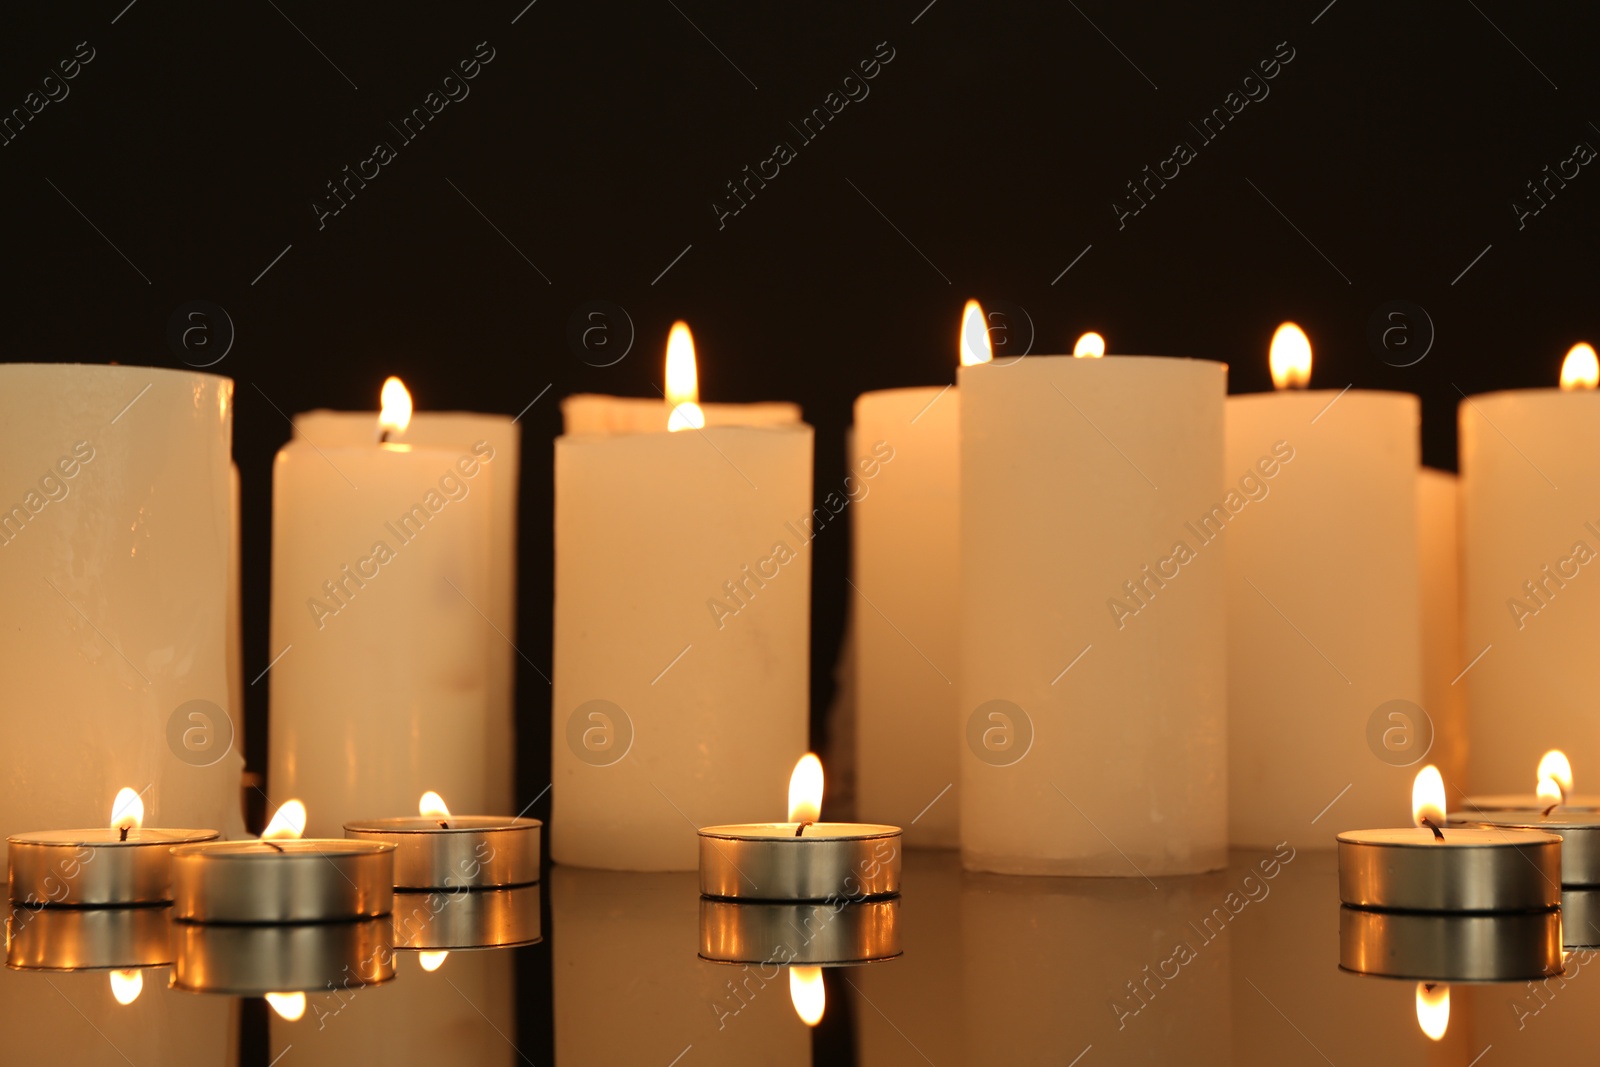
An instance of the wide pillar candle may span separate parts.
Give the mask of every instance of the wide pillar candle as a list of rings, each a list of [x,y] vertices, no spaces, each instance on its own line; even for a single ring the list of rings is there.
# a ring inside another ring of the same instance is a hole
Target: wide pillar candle
[[[1468,780],[1474,793],[1528,792],[1531,770],[1549,747],[1563,748],[1580,777],[1600,770],[1600,736],[1595,716],[1600,700],[1600,658],[1594,653],[1600,612],[1600,462],[1600,392],[1563,392],[1553,388],[1501,392],[1471,397],[1460,405],[1463,608],[1463,684],[1468,688],[1469,749]]]
[[[489,579],[487,600],[477,604],[492,626],[487,648],[488,678],[487,736],[496,739],[489,752],[485,773],[485,811],[515,812],[514,754],[517,729],[515,707],[518,508],[520,469],[520,427],[510,416],[478,413],[417,411],[399,440],[414,447],[452,450],[481,460],[481,473],[473,479],[462,479],[469,492],[481,483],[489,484]],[[376,413],[317,410],[295,416],[295,435],[319,447],[338,446],[370,447],[374,440]],[[485,450],[473,447],[485,443],[493,458],[481,459]],[[537,678],[541,690],[549,679]]]
[[[279,450],[274,471],[270,794],[300,797],[311,814],[308,836],[339,837],[345,822],[383,812],[413,811],[420,792],[433,788],[467,811],[492,810],[490,788],[509,739],[491,730],[489,656],[499,640],[485,615],[491,602],[491,502],[495,488],[483,472],[490,449],[421,447],[407,444],[317,445],[297,438]]]
[[[1424,695],[1418,541],[1419,404],[1416,397],[1395,392],[1292,391],[1233,397],[1227,403],[1227,497],[1224,507],[1194,516],[1196,528],[1227,543],[1230,832],[1234,846],[1331,847],[1338,828],[1392,822],[1392,798],[1406,790],[1426,749],[1427,726],[1418,713]]]
[[[858,817],[904,826],[907,845],[954,847],[958,842],[959,717],[954,679],[958,663],[960,547],[959,480],[960,391],[949,386],[886,390],[863,394],[856,400],[848,489],[859,487],[852,514],[856,697],[856,808]]]
[[[215,375],[129,366],[0,365],[0,596],[9,620],[0,651],[0,676],[6,692],[6,743],[0,747],[0,837],[54,827],[104,824],[107,790],[127,783],[140,793],[153,822],[240,832],[243,715],[230,696],[226,642],[232,521],[230,462],[233,382]]]
[[[1202,543],[1185,525],[1222,501],[1223,408],[1226,368],[1219,363],[1151,357],[1028,357],[1010,365],[983,364],[961,368],[961,591],[959,706],[962,858],[968,868],[1023,874],[1151,876],[1213,870],[1226,860],[1226,803],[1223,563],[1221,546]]]
[[[742,822],[771,807],[807,742],[812,438],[810,426],[794,423],[761,427],[715,426],[678,432],[566,435],[556,440],[552,858],[563,864],[633,870],[693,870],[698,863],[698,826]]]

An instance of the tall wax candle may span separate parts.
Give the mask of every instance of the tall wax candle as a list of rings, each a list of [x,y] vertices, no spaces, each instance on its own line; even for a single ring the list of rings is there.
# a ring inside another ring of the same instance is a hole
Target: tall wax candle
[[[1227,542],[1230,834],[1235,846],[1328,847],[1338,825],[1381,825],[1391,797],[1405,788],[1423,754],[1427,728],[1418,713],[1423,691],[1417,504],[1419,404],[1415,396],[1355,390],[1308,391],[1287,386],[1309,382],[1311,349],[1299,327],[1285,323],[1272,342],[1278,393],[1232,397],[1227,401],[1227,499],[1191,518],[1207,537]],[[1320,820],[1329,806],[1338,819]]]
[[[1226,845],[1225,705],[1222,552],[1196,539],[1185,525],[1222,499],[1224,365],[1202,361],[1148,357],[1029,357],[1009,365],[981,364],[961,368],[961,447],[962,605],[960,629],[961,843],[964,866],[1006,873],[1147,876],[1211,870],[1224,862]]]
[[[959,388],[948,385],[881,390],[862,394],[855,402],[848,487],[860,486],[853,513],[852,570],[856,692],[856,800],[858,817],[904,825],[908,845],[947,847],[958,845],[960,724],[955,681],[959,627],[960,521]],[[963,366],[992,358],[982,310],[969,300],[963,314],[959,347]]]
[[[1593,458],[1600,449],[1600,393],[1595,393],[1595,354],[1588,345],[1578,345],[1568,355],[1560,389],[1526,389],[1472,396],[1460,404],[1463,595],[1463,684],[1468,687],[1469,781],[1474,793],[1526,792],[1529,771],[1544,750],[1559,745],[1578,769],[1600,766],[1600,732],[1594,728],[1594,709],[1600,701],[1600,659],[1594,655],[1594,635],[1600,631],[1600,583],[1591,576],[1600,551],[1600,470]]]
[[[460,799],[463,810],[493,810],[489,791],[509,740],[490,725],[490,652],[500,641],[485,614],[492,598],[492,502],[496,486],[484,476],[484,463],[499,454],[491,447],[427,447],[406,443],[403,424],[397,421],[388,441],[323,447],[305,438],[292,439],[277,455],[274,477],[270,794],[303,797],[312,814],[311,836],[338,837],[345,822],[379,811],[407,811],[426,787]]]
[[[493,631],[488,635],[488,736],[497,739],[487,754],[484,790],[488,811],[513,811],[521,806],[514,802],[515,677],[518,658],[516,639],[517,531],[520,466],[520,425],[510,416],[480,413],[415,411],[400,441],[417,448],[456,450],[456,455],[471,455],[480,467],[478,475],[461,478],[468,494],[489,486],[488,596],[474,605],[486,616]],[[294,417],[295,436],[318,446],[371,447],[377,427],[374,413],[315,410]],[[548,676],[536,678],[541,690],[548,684]],[[545,668],[534,663],[534,670],[542,674]]]
[[[230,457],[233,382],[215,375],[129,366],[0,364],[0,597],[8,616],[6,639],[0,643],[0,672],[13,724],[0,751],[0,838],[51,826],[99,824],[107,788],[129,782],[166,824],[242,831],[239,797],[242,721],[233,708],[231,732],[221,717],[228,715],[227,596],[231,536]]]
[[[687,329],[679,324],[669,345],[668,393],[682,402],[673,408],[677,431],[565,435],[556,441],[552,856],[558,863],[649,871],[695,869],[700,825],[737,822],[788,773],[807,736],[812,430],[802,423],[694,428],[693,353]],[[688,359],[688,386],[674,381],[674,356]]]

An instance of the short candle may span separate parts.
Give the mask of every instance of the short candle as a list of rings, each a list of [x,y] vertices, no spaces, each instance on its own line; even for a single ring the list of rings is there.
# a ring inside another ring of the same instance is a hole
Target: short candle
[[[110,827],[27,833],[9,837],[9,895],[12,902],[32,906],[120,906],[164,903],[171,900],[171,848],[175,845],[214,840],[220,835],[213,829],[143,829],[144,804],[132,789],[123,788],[114,801]]]
[[[789,822],[711,826],[699,829],[700,888],[703,895],[716,898],[754,900],[858,900],[889,896],[899,892],[902,830],[894,825],[818,822],[823,789],[822,765],[815,755],[807,753],[797,764],[790,781]]]
[[[542,821],[523,817],[453,816],[439,794],[431,791],[421,797],[418,816],[355,821],[344,824],[346,838],[394,845],[394,887],[402,889],[488,889],[538,882]]]
[[[1444,786],[1437,768],[1430,765],[1418,773],[1413,788],[1413,828],[1348,831],[1337,835],[1341,902],[1358,907],[1407,911],[1528,911],[1558,908],[1560,901],[1561,837],[1540,830],[1446,827]]]
[[[258,841],[221,841],[181,846],[173,850],[172,869],[174,919],[202,923],[298,923],[346,920],[389,915],[393,901],[394,845],[343,839],[301,839],[306,817],[304,805],[293,799],[280,808]]]

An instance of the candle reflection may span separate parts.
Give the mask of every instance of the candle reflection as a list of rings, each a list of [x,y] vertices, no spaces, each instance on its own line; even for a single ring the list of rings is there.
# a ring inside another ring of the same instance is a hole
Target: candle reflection
[[[1450,988],[1448,984],[1439,983],[1419,982],[1416,988],[1416,1011],[1418,1024],[1423,1033],[1432,1040],[1439,1041],[1446,1035],[1450,1017]]]

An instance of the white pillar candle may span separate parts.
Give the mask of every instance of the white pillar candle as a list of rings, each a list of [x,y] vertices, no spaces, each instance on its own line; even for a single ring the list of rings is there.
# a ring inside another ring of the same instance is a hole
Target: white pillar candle
[[[955,683],[959,613],[959,390],[950,386],[886,390],[863,394],[856,400],[848,486],[860,486],[852,517],[856,695],[856,809],[859,817],[905,825],[907,845],[951,847],[958,843],[957,777],[960,728]]]
[[[960,636],[961,842],[966,867],[1011,873],[1138,876],[1198,872],[1222,865],[1226,846],[1225,698],[1222,551],[1198,541],[1187,525],[1222,500],[1224,366],[1213,362],[1147,357],[1029,357],[1008,365],[989,363],[961,368],[961,445],[962,603]]]
[[[1424,708],[1431,722],[1432,748],[1424,758],[1438,765],[1447,783],[1465,781],[1468,730],[1466,718],[1466,685],[1459,672],[1466,661],[1461,654],[1462,643],[1458,479],[1454,473],[1422,467],[1418,482],[1418,539]]]
[[[1233,397],[1227,401],[1227,498],[1208,520],[1203,510],[1192,518],[1208,537],[1225,537],[1227,548],[1230,834],[1235,846],[1329,847],[1339,828],[1392,822],[1392,798],[1405,790],[1424,751],[1405,745],[1421,736],[1416,707],[1423,700],[1417,502],[1419,405],[1416,397],[1395,392],[1281,389],[1276,393]],[[1304,358],[1302,383],[1310,378],[1310,346],[1298,329],[1287,323],[1274,339],[1275,359],[1291,347]],[[1375,743],[1369,735],[1375,713],[1390,701],[1405,701],[1382,712]]]
[[[556,441],[552,857],[562,864],[640,870],[693,870],[698,862],[698,826],[743,821],[762,811],[807,745],[812,433],[809,425],[790,423],[755,427],[726,426],[657,433],[564,435]]]
[[[1600,448],[1600,397],[1589,378],[1585,389],[1563,371],[1573,388],[1516,390],[1473,396],[1460,404],[1464,661],[1470,729],[1468,777],[1474,793],[1528,792],[1533,768],[1546,748],[1563,748],[1580,779],[1600,769],[1600,731],[1595,730],[1594,709],[1600,701],[1600,659],[1594,655],[1595,634],[1600,633],[1600,581],[1592,576],[1600,548],[1600,466],[1593,460]],[[1568,355],[1568,369],[1595,360],[1586,344]]]
[[[393,439],[415,447],[454,450],[457,455],[471,455],[480,462],[480,473],[463,481],[471,493],[488,484],[490,536],[488,555],[489,578],[487,599],[475,603],[492,626],[487,648],[489,669],[487,735],[492,740],[485,771],[485,811],[510,813],[516,810],[514,768],[516,724],[515,677],[519,654],[516,643],[516,612],[520,427],[510,416],[478,413],[415,411],[404,433]],[[295,416],[295,435],[321,448],[332,446],[371,447],[377,431],[377,413],[316,410]],[[529,658],[542,686],[548,685],[548,669],[541,658]],[[535,693],[535,704],[544,697]]]
[[[338,837],[346,821],[410,809],[425,788],[457,798],[463,810],[486,811],[504,799],[490,797],[491,769],[501,765],[508,740],[490,727],[490,650],[499,640],[485,614],[491,601],[494,485],[485,474],[485,463],[500,455],[493,447],[411,445],[398,433],[397,440],[323,447],[303,438],[292,439],[277,455],[274,477],[270,794],[303,798],[312,814],[311,836]]]
[[[11,620],[0,654],[10,727],[0,757],[0,836],[61,826],[100,824],[108,788],[130,783],[141,795],[153,823],[239,832],[241,751],[182,745],[188,718],[171,734],[179,706],[201,700],[218,709],[230,704],[226,642],[231,518],[229,474],[233,382],[213,375],[127,366],[0,365],[0,598]],[[225,725],[211,721],[212,738],[221,738]],[[243,727],[236,714],[232,736],[236,742]]]

